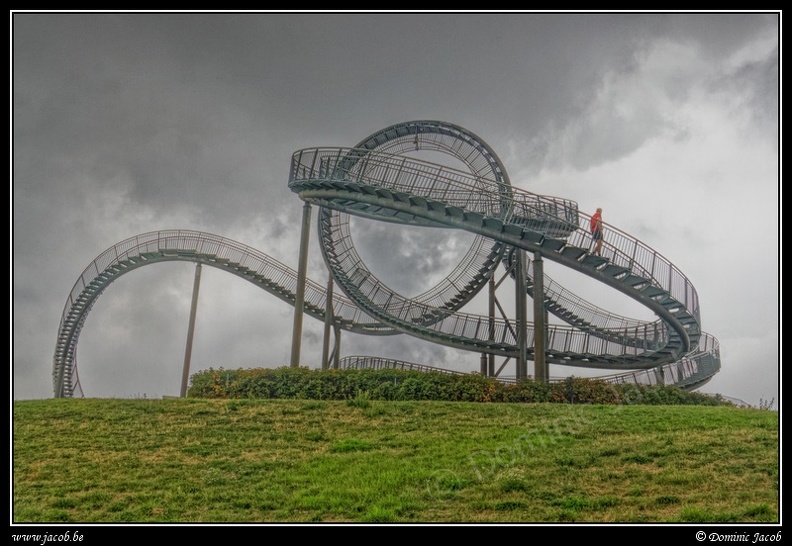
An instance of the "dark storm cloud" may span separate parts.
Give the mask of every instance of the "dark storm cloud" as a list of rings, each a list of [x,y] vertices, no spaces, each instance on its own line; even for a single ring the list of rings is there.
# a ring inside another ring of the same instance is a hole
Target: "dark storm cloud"
[[[724,369],[709,385],[714,391],[757,400],[777,393],[777,318],[758,310],[778,309],[778,132],[779,17],[773,14],[501,13],[462,14],[15,13],[12,20],[13,252],[14,398],[51,397],[50,373],[55,339],[65,300],[79,274],[99,253],[132,235],[158,229],[198,229],[245,243],[296,269],[302,202],[286,187],[292,152],[313,146],[351,146],[387,125],[415,119],[439,119],[460,125],[482,137],[500,157],[517,187],[578,200],[586,213],[605,205],[607,220],[671,256],[697,284],[706,328],[721,339]],[[79,344],[81,378],[92,396],[175,395],[180,381],[194,269],[184,264],[162,264],[130,273],[109,288],[90,313]],[[192,369],[287,364],[293,315],[291,306],[225,272],[204,268]],[[352,234],[370,268],[407,293],[419,293],[444,275],[470,242],[468,237],[445,230],[415,230],[370,223]],[[342,354],[377,354],[421,363],[477,369],[478,356],[399,336],[384,338],[343,335]],[[752,253],[750,272],[734,266],[733,255],[758,243],[723,229],[724,218],[749,218],[764,235],[765,251]],[[303,362],[314,365],[320,360],[323,323],[306,319]],[[324,285],[328,278],[312,227],[309,263],[310,278]],[[745,374],[745,358],[761,361],[767,371]]]

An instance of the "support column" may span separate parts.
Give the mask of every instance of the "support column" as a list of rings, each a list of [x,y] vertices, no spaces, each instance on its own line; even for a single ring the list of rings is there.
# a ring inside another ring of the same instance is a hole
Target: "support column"
[[[516,378],[518,382],[527,378],[527,299],[526,276],[526,259],[524,250],[517,248],[515,252],[516,265],[515,276],[516,304],[516,315],[518,350],[518,356],[516,364]]]
[[[489,302],[488,306],[489,324],[489,340],[494,342],[495,336],[495,312],[496,292],[495,271],[494,269],[491,278],[490,276],[489,285]],[[491,353],[488,356],[488,369],[486,375],[490,377],[495,377],[495,355]]]
[[[334,324],[335,338],[335,343],[332,369],[339,369],[340,363],[341,341],[341,328],[338,324]]]
[[[305,290],[306,283],[309,236],[312,210],[310,203],[304,202],[299,254],[297,288],[296,286],[292,342],[291,357],[291,361],[290,366],[295,368],[300,366],[301,341],[304,310]]]
[[[325,312],[324,333],[322,364],[322,369],[325,370],[329,368],[329,352],[331,329],[334,321],[333,312],[333,291],[334,285],[332,273],[329,273],[329,278],[326,292],[327,296]]]
[[[194,334],[194,329],[197,311],[197,306],[199,291],[201,271],[201,263],[196,263],[192,298],[187,337],[180,394],[182,398],[186,397],[187,389],[189,378],[191,356]]]
[[[533,264],[533,289],[534,311],[534,371],[535,381],[547,383],[549,375],[546,361],[547,339],[547,317],[544,305],[543,266],[543,260],[540,252],[535,252]]]
[[[665,380],[664,371],[661,365],[658,367],[654,368],[655,377],[658,385],[660,386],[664,386],[665,384]]]

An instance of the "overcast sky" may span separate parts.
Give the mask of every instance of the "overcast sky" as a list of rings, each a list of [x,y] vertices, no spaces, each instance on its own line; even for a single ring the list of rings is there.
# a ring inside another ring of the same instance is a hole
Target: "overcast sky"
[[[12,12],[12,397],[16,400],[52,397],[52,362],[59,323],[68,294],[84,268],[106,249],[131,236],[163,228],[207,231],[249,245],[296,269],[302,202],[287,187],[290,157],[296,150],[318,146],[352,146],[377,130],[399,122],[426,119],[458,124],[482,138],[501,158],[515,187],[574,200],[589,215],[602,206],[604,220],[663,254],[689,278],[699,294],[703,329],[721,342],[722,370],[702,391],[734,397],[753,405],[780,398],[779,283],[780,264],[779,63],[780,13],[567,13],[366,14],[362,13],[176,13],[126,14]],[[160,263],[124,275],[106,290],[89,314],[79,340],[77,364],[83,389],[88,397],[154,397],[179,394],[195,266],[189,263]],[[288,366],[294,308],[244,280],[210,267],[203,267],[191,369]],[[464,252],[467,236],[439,228],[419,231],[368,221],[355,222],[352,232],[369,267],[402,291],[419,293],[455,264],[436,259],[438,248],[448,255]],[[399,336],[385,339],[343,334],[342,355],[371,354],[477,372],[479,355]],[[305,318],[302,364],[320,366],[323,323]],[[328,277],[312,228],[308,275],[324,285]],[[584,279],[572,277],[566,287],[594,292]],[[550,365],[551,376],[586,373]]]

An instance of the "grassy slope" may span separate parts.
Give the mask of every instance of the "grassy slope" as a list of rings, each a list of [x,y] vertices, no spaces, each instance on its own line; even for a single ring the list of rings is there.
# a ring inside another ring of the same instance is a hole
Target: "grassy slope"
[[[13,523],[85,522],[543,522],[717,522],[762,523],[779,521],[779,413],[730,407],[674,406],[599,406],[544,404],[494,404],[421,402],[167,399],[155,400],[56,399],[14,402],[13,423]]]

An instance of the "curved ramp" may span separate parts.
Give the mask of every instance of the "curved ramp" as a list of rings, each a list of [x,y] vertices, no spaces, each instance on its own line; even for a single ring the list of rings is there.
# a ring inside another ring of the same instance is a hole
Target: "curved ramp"
[[[297,274],[294,270],[253,248],[229,239],[208,233],[186,230],[147,232],[127,239],[107,249],[89,264],[77,280],[68,297],[63,311],[56,343],[53,368],[53,384],[56,397],[69,397],[80,390],[75,358],[78,339],[89,312],[99,296],[119,277],[146,265],[169,261],[184,261],[203,264],[227,271],[256,285],[287,303],[294,304]],[[340,326],[347,330],[370,335],[386,335],[398,333],[393,329],[370,318],[346,298],[334,296],[334,313]],[[326,305],[326,287],[310,281],[306,285],[305,312],[316,318],[324,320]]]
[[[324,259],[345,295],[332,294],[333,322],[341,329],[367,335],[392,335],[404,333],[434,342],[471,351],[512,357],[517,355],[517,335],[507,321],[460,311],[486,284],[501,263],[513,276],[511,264],[515,249],[527,250],[591,277],[623,293],[650,309],[658,318],[653,321],[637,321],[602,310],[545,277],[542,297],[545,309],[566,323],[548,326],[547,362],[587,368],[624,371],[607,377],[609,381],[673,384],[693,390],[710,380],[720,369],[718,340],[701,330],[698,297],[691,283],[673,264],[638,240],[608,226],[604,257],[589,254],[588,216],[580,213],[574,201],[532,194],[512,187],[497,155],[475,135],[458,126],[436,121],[418,121],[400,124],[378,131],[353,148],[314,148],[294,152],[288,185],[302,200],[321,206],[318,225]],[[138,234],[107,249],[87,266],[68,295],[60,323],[53,362],[53,387],[56,398],[82,395],[76,363],[77,341],[89,312],[102,292],[118,277],[145,265],[166,261],[187,261],[219,268],[247,280],[289,304],[296,303],[297,272],[256,249],[220,236],[187,229]],[[416,298],[406,298],[385,285],[369,271],[353,246],[348,216],[352,215],[389,222],[465,230],[476,235],[467,254],[445,279]],[[306,285],[304,312],[324,322],[327,305],[326,286],[309,280]],[[466,166],[464,171],[409,155],[427,150],[449,155]],[[534,296],[530,274],[526,279],[527,294]],[[529,346],[533,346],[533,332],[529,326]],[[364,361],[355,356],[357,367]]]

